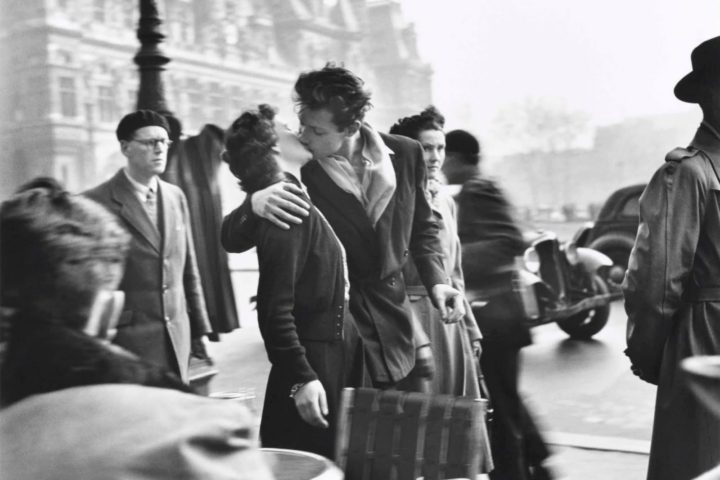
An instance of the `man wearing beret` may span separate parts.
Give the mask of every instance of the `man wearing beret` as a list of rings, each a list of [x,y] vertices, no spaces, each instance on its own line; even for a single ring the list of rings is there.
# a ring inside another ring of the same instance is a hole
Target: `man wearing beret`
[[[680,101],[698,104],[703,112],[703,120],[689,146],[672,150],[651,179],[640,199],[640,222],[623,287],[628,323],[626,352],[632,363],[633,372],[645,381],[658,385],[649,463],[648,479],[683,480],[693,478],[720,463],[720,420],[698,402],[688,388],[680,364],[683,359],[691,356],[720,354],[720,176],[720,36],[701,43],[691,54],[692,71],[678,82],[673,92]]]
[[[148,361],[175,372],[187,383],[190,354],[205,355],[202,337],[211,330],[206,310],[191,232],[187,201],[180,188],[158,179],[165,169],[170,142],[168,121],[161,114],[148,110],[140,110],[125,116],[119,123],[116,132],[122,154],[127,158],[127,165],[121,169],[109,180],[84,193],[117,215],[132,237],[123,279],[119,288],[125,292],[125,305],[117,326],[118,332],[114,342]]]
[[[491,447],[495,468],[490,474],[491,480],[544,480],[552,478],[552,473],[542,464],[550,454],[518,390],[520,349],[531,342],[529,329],[524,320],[524,312],[512,289],[512,282],[515,258],[524,253],[525,245],[522,234],[513,217],[512,209],[504,194],[494,181],[482,174],[480,164],[482,158],[480,144],[474,136],[465,130],[454,130],[446,134],[446,160],[441,169],[450,185],[463,185],[456,198],[458,233],[462,246],[462,266],[468,300],[485,300],[488,305],[472,310],[483,335],[481,365],[494,408],[493,427],[491,431]]]

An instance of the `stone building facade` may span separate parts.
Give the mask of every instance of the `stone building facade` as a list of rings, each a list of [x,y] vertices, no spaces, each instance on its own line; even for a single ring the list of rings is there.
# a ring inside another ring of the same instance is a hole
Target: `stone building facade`
[[[374,108],[368,119],[380,129],[386,129],[397,119],[430,104],[432,69],[418,56],[414,27],[403,19],[399,0],[158,0],[166,39],[160,46],[171,60],[163,75],[168,108],[182,121],[184,134],[194,134],[207,122],[224,127],[243,109],[263,102],[276,105],[284,116],[293,116],[292,86],[299,72],[320,67],[328,61],[340,62],[363,77],[373,93]],[[0,19],[0,130],[0,198],[5,198],[22,182],[38,175],[50,175],[62,180],[70,190],[77,191],[104,180],[123,163],[113,132],[120,116],[136,108],[139,79],[133,59],[139,48],[136,32],[139,10],[137,0],[0,0],[3,13]]]

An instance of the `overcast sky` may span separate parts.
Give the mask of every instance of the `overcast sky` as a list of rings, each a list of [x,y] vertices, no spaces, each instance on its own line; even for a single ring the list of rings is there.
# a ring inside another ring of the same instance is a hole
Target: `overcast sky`
[[[434,66],[434,102],[448,116],[448,128],[468,127],[482,136],[500,107],[528,96],[547,97],[570,108],[587,112],[594,124],[612,123],[629,116],[688,110],[692,108],[676,100],[671,93],[675,83],[690,70],[690,51],[700,42],[720,34],[720,0],[442,0],[401,0],[406,18],[415,23],[421,55]]]

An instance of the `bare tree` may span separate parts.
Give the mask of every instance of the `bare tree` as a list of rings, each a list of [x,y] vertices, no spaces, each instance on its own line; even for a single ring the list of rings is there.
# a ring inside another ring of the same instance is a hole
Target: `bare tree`
[[[520,153],[545,152],[556,152],[577,147],[581,140],[586,137],[589,132],[589,116],[584,112],[570,109],[561,103],[547,98],[526,98],[519,102],[508,105],[500,110],[494,119],[493,126],[497,141],[501,142],[508,150]]]

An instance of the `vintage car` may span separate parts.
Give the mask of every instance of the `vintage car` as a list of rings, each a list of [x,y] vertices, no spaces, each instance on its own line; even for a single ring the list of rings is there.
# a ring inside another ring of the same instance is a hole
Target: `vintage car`
[[[602,207],[595,221],[587,224],[576,234],[576,246],[591,248],[603,253],[612,260],[614,265],[607,280],[611,290],[617,290],[620,286],[610,278],[622,279],[627,266],[628,259],[634,243],[639,221],[639,198],[645,188],[646,184],[637,184],[618,189],[610,195]]]
[[[522,301],[528,321],[533,326],[554,323],[572,338],[587,340],[603,329],[609,318],[611,301],[618,296],[609,290],[606,279],[610,277],[613,263],[609,257],[594,249],[577,246],[577,238],[567,242],[560,242],[553,233],[543,233],[528,247],[518,268],[518,281],[516,288]]]
[[[554,322],[573,339],[587,340],[603,329],[609,319],[610,303],[617,296],[609,290],[605,279],[609,277],[609,271],[613,266],[611,259],[596,250],[576,246],[575,239],[562,243],[553,232],[535,232],[534,238],[530,241],[524,255],[516,258],[516,264],[512,274],[512,289],[524,312],[525,321],[532,327]],[[502,293],[491,288],[485,291],[478,289],[466,292],[473,308],[483,308],[497,301],[507,301]]]

